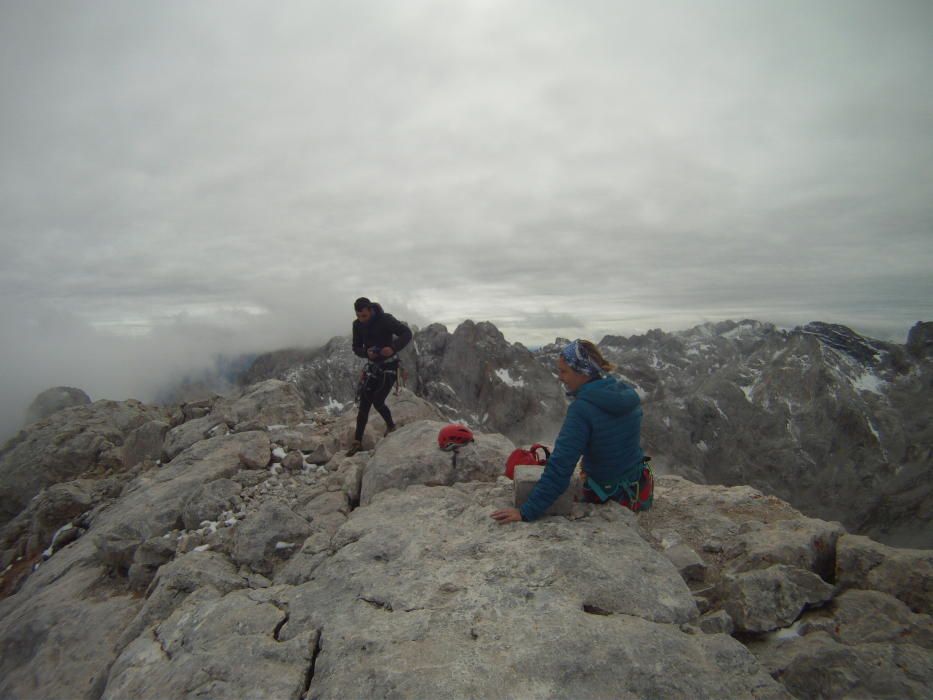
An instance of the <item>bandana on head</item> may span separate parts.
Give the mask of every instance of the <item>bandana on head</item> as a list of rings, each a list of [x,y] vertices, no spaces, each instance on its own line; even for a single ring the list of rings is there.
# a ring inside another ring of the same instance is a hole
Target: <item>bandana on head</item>
[[[601,368],[590,358],[581,344],[579,339],[573,341],[564,347],[561,353],[562,357],[573,370],[581,374],[586,374],[592,376],[599,376],[602,372]]]

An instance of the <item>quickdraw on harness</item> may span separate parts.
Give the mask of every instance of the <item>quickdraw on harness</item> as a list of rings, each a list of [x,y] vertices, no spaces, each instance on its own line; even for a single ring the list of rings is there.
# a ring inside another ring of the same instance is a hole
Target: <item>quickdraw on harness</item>
[[[585,488],[592,492],[601,504],[611,499],[616,501],[635,512],[649,510],[653,503],[653,489],[654,483],[653,472],[650,466],[650,456],[645,456],[642,461],[642,469],[639,475],[639,479],[633,482],[625,482],[602,484],[587,476],[585,480]]]
[[[368,362],[361,372],[356,394],[356,402],[359,403],[364,393],[372,395],[376,393],[385,386],[386,381],[392,376],[399,377],[400,363],[396,360],[391,360],[384,363]],[[396,383],[396,395],[398,392],[398,386]]]

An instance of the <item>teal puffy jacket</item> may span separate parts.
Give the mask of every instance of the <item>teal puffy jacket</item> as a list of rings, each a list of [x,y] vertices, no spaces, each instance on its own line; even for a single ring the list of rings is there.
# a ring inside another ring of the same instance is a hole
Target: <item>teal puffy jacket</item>
[[[576,392],[552,452],[539,481],[520,510],[524,519],[530,521],[540,517],[567,488],[579,458],[583,455],[583,470],[600,484],[637,481],[640,476],[644,454],[640,446],[640,431],[642,415],[639,396],[630,385],[611,377],[590,380]]]

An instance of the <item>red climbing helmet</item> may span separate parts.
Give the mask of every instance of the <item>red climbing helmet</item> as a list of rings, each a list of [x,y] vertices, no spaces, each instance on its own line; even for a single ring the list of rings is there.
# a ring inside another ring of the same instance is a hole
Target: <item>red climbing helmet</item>
[[[474,441],[474,437],[472,431],[460,424],[449,424],[440,430],[438,434],[438,442],[440,449],[447,451],[456,449],[462,446]]]

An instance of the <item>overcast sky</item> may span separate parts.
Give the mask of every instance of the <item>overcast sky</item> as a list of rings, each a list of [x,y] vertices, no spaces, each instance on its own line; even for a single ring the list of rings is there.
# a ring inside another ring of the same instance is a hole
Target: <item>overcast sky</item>
[[[81,386],[95,398],[146,397],[170,375],[203,362],[211,354],[316,344],[349,328],[354,297],[365,294],[412,323],[492,320],[511,339],[534,345],[560,336],[587,337],[685,328],[707,320],[754,318],[790,326],[816,319],[844,323],[869,334],[902,342],[915,320],[933,320],[933,4],[927,0],[770,2],[475,1],[209,2],[0,1],[0,329],[3,395],[11,405],[55,383]]]

